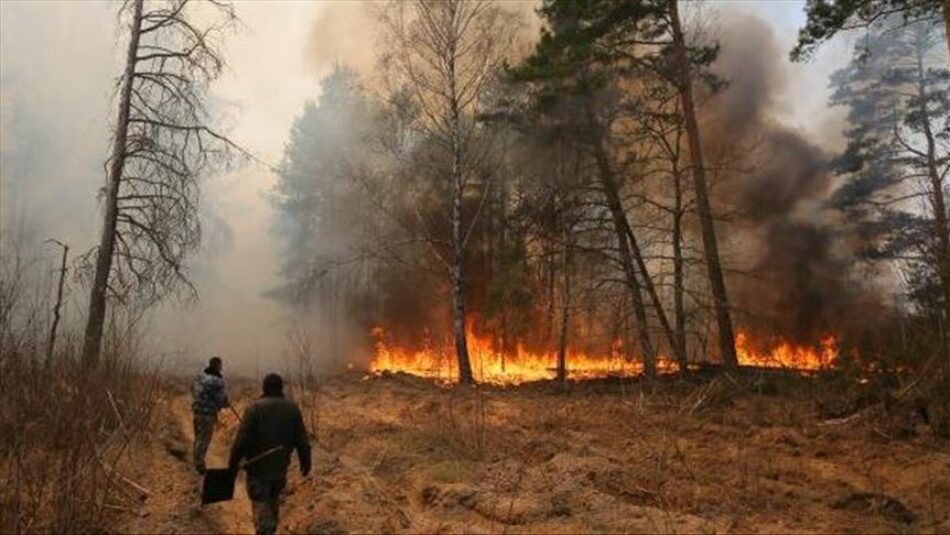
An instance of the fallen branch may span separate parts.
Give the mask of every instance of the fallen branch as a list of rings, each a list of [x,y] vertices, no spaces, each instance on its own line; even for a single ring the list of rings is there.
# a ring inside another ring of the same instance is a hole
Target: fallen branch
[[[125,431],[127,431],[127,428],[112,394],[110,389],[106,389],[107,397],[109,401],[111,407],[114,413],[121,428]]]
[[[616,495],[623,496],[636,501],[641,501],[645,499],[650,499],[658,503],[662,501],[661,496],[656,492],[635,485],[630,488],[615,482],[607,481],[604,486]]]
[[[883,403],[876,403],[852,414],[846,417],[831,419],[820,422],[816,424],[818,427],[822,427],[844,425],[856,421],[869,414],[872,410],[880,407]]]
[[[703,405],[709,397],[713,390],[719,383],[721,376],[716,378],[712,381],[698,388],[688,396],[680,406],[680,413],[686,412],[691,415]],[[692,400],[695,396],[695,401]]]
[[[103,503],[102,506],[103,508],[121,511],[131,513],[136,513],[136,510],[131,508],[115,504],[107,503]]]
[[[149,497],[152,493],[150,490],[130,479],[126,477],[121,474],[116,474],[122,482],[129,486],[138,491],[145,497]]]
[[[145,499],[153,493],[151,491],[140,484],[126,477],[103,461],[97,453],[95,457],[97,461],[106,473],[111,479],[116,479],[139,492],[141,501]]]

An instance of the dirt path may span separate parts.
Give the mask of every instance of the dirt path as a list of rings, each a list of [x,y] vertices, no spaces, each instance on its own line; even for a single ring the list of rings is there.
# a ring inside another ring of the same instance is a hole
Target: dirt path
[[[191,460],[194,437],[189,395],[178,391],[169,395],[163,403],[162,411],[165,416],[149,449],[141,453],[141,467],[135,477],[150,493],[137,515],[132,515],[118,526],[117,533],[177,533],[184,534],[199,533],[206,534],[219,533],[236,534],[253,533],[250,504],[245,491],[243,477],[239,477],[236,487],[234,500],[204,507],[200,505],[201,477],[194,471]],[[220,414],[207,459],[208,466],[214,468],[226,466],[229,447],[237,427],[237,418],[229,412]]]
[[[251,506],[245,490],[244,478],[239,476],[235,489],[235,495],[233,500],[210,505],[203,508],[204,514],[208,515],[220,533],[236,534],[253,533],[254,529],[250,516]],[[208,468],[222,468],[227,466],[230,444],[236,431],[238,423],[237,417],[229,411],[221,411],[206,461]],[[186,442],[190,445],[194,443],[192,415],[190,407],[190,399],[186,396],[179,396],[173,402],[173,412],[175,419],[179,425]]]

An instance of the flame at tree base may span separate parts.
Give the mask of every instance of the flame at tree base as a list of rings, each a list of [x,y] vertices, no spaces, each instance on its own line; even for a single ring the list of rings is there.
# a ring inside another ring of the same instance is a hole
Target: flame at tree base
[[[476,382],[505,385],[556,379],[557,373],[557,352],[531,352],[520,345],[508,355],[497,350],[490,338],[477,336],[470,327],[467,332],[470,359]],[[818,347],[794,344],[784,340],[771,344],[767,349],[761,349],[752,343],[747,333],[739,331],[736,337],[736,348],[739,365],[781,369],[792,369],[807,373],[830,368],[838,358],[837,342],[834,336],[823,336]],[[453,348],[436,349],[426,348],[415,350],[389,345],[384,329],[377,327],[372,330],[372,336],[376,339],[374,357],[369,369],[371,373],[402,372],[443,382],[456,382],[458,378],[458,363]],[[615,341],[609,354],[591,355],[575,351],[568,351],[566,356],[567,378],[576,380],[612,377],[635,377],[645,372],[642,362],[624,357],[621,342]],[[657,360],[658,373],[674,373],[679,368],[670,357],[660,355]]]
[[[741,331],[736,334],[736,348],[739,364],[745,366],[792,369],[804,371],[817,371],[831,368],[839,358],[839,351],[836,337],[832,335],[825,335],[821,339],[818,347],[806,345],[797,345],[785,340],[780,340],[765,351],[756,350],[747,333]]]

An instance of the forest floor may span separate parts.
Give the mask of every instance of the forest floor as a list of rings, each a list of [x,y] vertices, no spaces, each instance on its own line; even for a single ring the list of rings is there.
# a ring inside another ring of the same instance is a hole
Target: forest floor
[[[445,387],[403,374],[367,378],[355,373],[327,379],[314,394],[297,395],[314,438],[314,474],[303,480],[294,461],[281,512],[281,533],[737,533],[844,532],[853,533],[950,532],[950,445],[911,413],[882,417],[878,405],[846,403],[827,398],[828,386],[812,380],[766,376],[736,381],[725,375],[687,381],[669,379],[653,382],[608,380],[560,385],[538,384],[515,387]],[[120,532],[250,533],[250,508],[241,485],[234,501],[198,507],[198,477],[190,466],[191,426],[187,390],[176,387],[169,391],[152,449],[142,454],[141,471],[133,476],[152,493],[137,512],[118,528]],[[238,422],[223,412],[213,443],[208,466],[222,466]],[[249,385],[233,389],[239,409],[254,398],[257,390]]]

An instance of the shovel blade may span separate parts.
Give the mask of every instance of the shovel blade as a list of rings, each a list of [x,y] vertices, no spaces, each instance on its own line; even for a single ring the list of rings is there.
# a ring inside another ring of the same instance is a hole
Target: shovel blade
[[[201,499],[202,506],[233,499],[236,476],[236,472],[226,469],[208,469],[205,474],[203,482]]]

